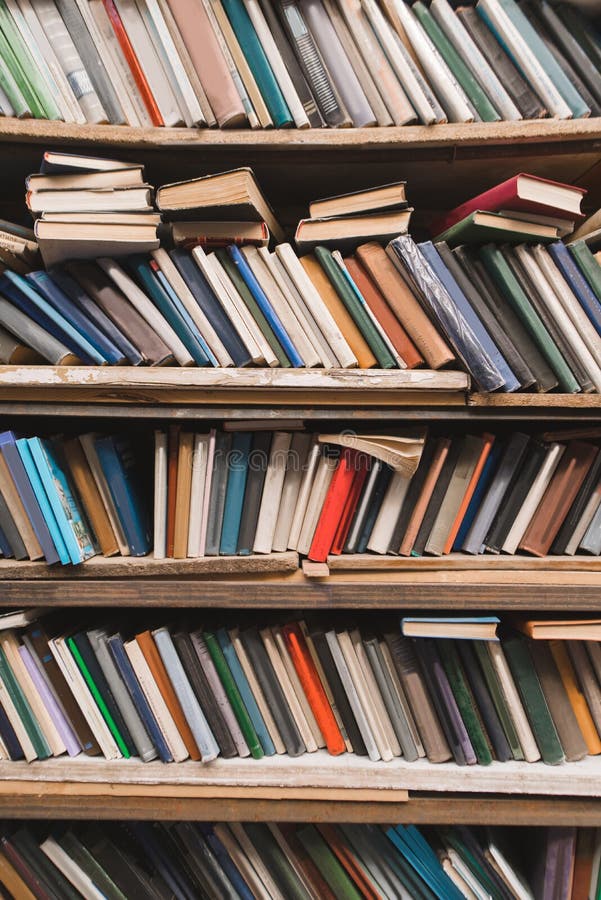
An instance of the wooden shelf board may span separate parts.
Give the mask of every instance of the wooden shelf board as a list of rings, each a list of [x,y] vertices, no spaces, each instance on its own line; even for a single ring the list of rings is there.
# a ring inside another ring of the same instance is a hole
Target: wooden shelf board
[[[467,406],[491,409],[514,408],[590,409],[601,408],[601,394],[553,394],[497,393],[493,394],[479,393],[474,393],[467,396]]]

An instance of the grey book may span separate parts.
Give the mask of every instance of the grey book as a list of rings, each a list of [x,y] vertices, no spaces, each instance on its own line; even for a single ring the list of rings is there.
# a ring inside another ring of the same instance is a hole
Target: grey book
[[[386,672],[378,639],[374,636],[362,641],[385,706],[391,721],[393,728],[403,752],[403,757],[409,761],[416,761],[419,757],[416,745],[414,741],[403,709],[399,699],[393,690],[393,686]]]
[[[355,686],[348,666],[337,637],[336,631],[332,629],[325,634],[326,639],[335,667],[337,671],[369,758],[374,761],[378,761],[381,757],[364,709]]]
[[[231,447],[232,433],[218,432],[216,438],[213,475],[209,502],[207,530],[205,552],[207,556],[219,556],[219,551],[229,468],[229,454]]]
[[[462,445],[462,438],[455,438],[452,443],[433,491],[411,552],[411,556],[422,556],[436,518],[450,482]]]
[[[50,334],[41,326],[3,297],[0,297],[0,324],[43,357],[48,362],[53,365],[73,365],[79,361],[70,349]]]
[[[443,555],[444,547],[453,524],[456,518],[468,485],[484,445],[484,439],[479,436],[466,435],[462,442],[461,450],[455,464],[449,484],[433,524],[432,529],[424,549],[426,554]]]
[[[588,749],[551,651],[548,642],[532,640],[528,645],[545,699],[558,734],[567,761],[575,761],[583,758],[588,755]]]
[[[435,440],[427,440],[423,449],[417,470],[412,477],[398,516],[387,550],[387,554],[398,555],[400,546],[404,537],[416,503],[421,493],[425,481],[429,472],[432,460],[438,445]]]
[[[122,679],[110,653],[107,643],[109,635],[105,629],[93,629],[86,632],[91,646],[117,705],[128,728],[139,756],[145,763],[158,757],[158,753]]]
[[[589,525],[585,534],[581,541],[578,549],[588,554],[597,556],[601,555],[601,506],[599,506]]]
[[[251,553],[255,539],[257,525],[263,490],[269,459],[272,436],[270,432],[260,431],[254,434],[249,458],[248,471],[244,493],[237,549],[238,554],[247,555]]]
[[[570,640],[566,642],[568,652],[596,729],[601,735],[601,687],[596,676],[584,641],[576,640]]]
[[[0,527],[15,559],[18,560],[28,559],[28,554],[16,525],[3,496],[0,491]]]
[[[576,35],[571,32],[550,4],[544,0],[538,6],[539,14],[545,23],[550,33],[567,58],[578,72],[597,102],[601,104],[601,74],[577,39]]]
[[[383,466],[382,461],[372,459],[373,463],[369,474],[366,480],[348,535],[344,548],[344,553],[356,553],[358,544],[364,524],[372,502],[379,474]]]

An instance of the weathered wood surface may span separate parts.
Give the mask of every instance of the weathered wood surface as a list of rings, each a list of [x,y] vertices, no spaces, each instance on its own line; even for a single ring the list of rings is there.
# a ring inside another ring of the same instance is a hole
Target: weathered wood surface
[[[521,393],[517,394],[501,393],[490,394],[486,393],[473,393],[467,397],[468,406],[488,408],[492,410],[506,408],[533,408],[574,409],[597,409],[601,407],[601,394],[590,393],[584,394],[561,394]]]
[[[509,570],[528,575],[535,573],[567,573],[601,572],[601,558],[588,556],[567,557],[563,556],[531,557],[516,555],[485,555],[475,556],[457,553],[438,557],[413,557],[385,556],[373,554],[333,555],[328,556],[327,564],[331,572],[354,572],[367,571],[375,573],[387,571],[420,573],[427,572],[447,573],[455,571],[469,572],[504,573]]]

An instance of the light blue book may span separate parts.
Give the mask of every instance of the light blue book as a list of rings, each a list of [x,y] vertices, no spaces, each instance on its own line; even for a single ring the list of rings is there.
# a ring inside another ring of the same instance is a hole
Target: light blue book
[[[249,457],[252,444],[252,432],[238,432],[233,435],[231,449],[228,455],[228,475],[221,536],[219,551],[220,555],[235,555],[237,550],[245,490],[248,472]]]
[[[416,844],[415,840],[406,834],[407,830],[404,826],[395,826],[387,829],[385,833],[388,838],[425,882],[439,900],[462,900],[464,895],[459,891],[444,871],[435,856],[435,867],[430,853],[424,854],[421,845]]]
[[[460,639],[498,641],[496,630],[501,620],[495,616],[483,616],[481,617],[405,617],[401,619],[401,631],[404,636],[416,638],[429,638]]]
[[[27,439],[23,438],[16,441],[16,445],[28,477],[54,544],[61,564],[66,565],[71,561],[64,540],[35,463]]]
[[[203,336],[200,332],[177,294],[162,271],[158,270],[154,272],[165,292],[170,298],[172,302],[202,348],[211,363],[214,367],[218,367],[219,363]]]

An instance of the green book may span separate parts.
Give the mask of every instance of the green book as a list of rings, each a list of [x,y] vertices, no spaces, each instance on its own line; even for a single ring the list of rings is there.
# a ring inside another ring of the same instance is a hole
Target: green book
[[[45,111],[29,82],[21,65],[3,31],[0,28],[0,55],[5,62],[7,68],[15,82],[34,118],[45,118]]]
[[[290,368],[291,364],[268,322],[248,288],[244,280],[240,275],[238,269],[224,248],[215,251],[218,258],[260,329],[272,350],[276,356],[281,367]]]
[[[362,896],[357,889],[322,836],[313,825],[306,825],[298,830],[297,835],[309,855],[319,870],[322,876],[336,896],[338,900],[361,900]]]
[[[0,55],[4,58],[32,112],[36,117],[62,121],[62,115],[30,51],[22,37],[8,9],[5,0],[0,0],[0,29],[2,36],[0,43]]]
[[[529,651],[526,639],[519,636],[514,636],[502,641],[503,650],[526,711],[528,719],[544,762],[551,765],[558,764],[565,761],[565,756],[552,718]]]
[[[419,0],[412,5],[412,9],[427,34],[437,49],[453,75],[471,102],[481,120],[487,122],[501,121],[501,117],[480,84],[423,2]]]
[[[479,763],[484,766],[492,763],[493,759],[488,738],[479,717],[474,699],[466,679],[456,647],[451,640],[436,640],[437,649],[463,721]]]
[[[453,248],[461,245],[482,244],[490,242],[512,244],[518,244],[535,240],[541,243],[551,242],[557,240],[557,229],[553,227],[512,219],[510,214],[480,210],[476,210],[444,231],[434,239],[436,243],[445,242]]]
[[[31,708],[9,664],[3,648],[0,646],[0,676],[11,699],[18,715],[38,757],[43,760],[52,756],[52,752],[35,717]]]
[[[443,840],[446,846],[452,849],[458,854],[465,864],[472,872],[481,886],[493,900],[504,900],[505,895],[500,892],[497,885],[493,881],[486,869],[481,862],[461,838],[455,829],[444,829],[443,836]]]
[[[32,115],[30,108],[11,71],[4,58],[0,55],[0,86],[6,95],[14,110],[14,114],[17,118],[28,117]]]
[[[258,759],[264,757],[264,752],[243,700],[228,665],[216,635],[210,631],[203,631],[203,638],[217,672],[231,705],[245,740],[253,758]]]
[[[39,881],[53,891],[52,898],[58,897],[65,900],[81,900],[81,895],[67,880],[60,871],[50,860],[41,849],[29,830],[22,828],[10,835],[9,841],[17,850],[35,874]]]
[[[585,240],[579,240],[567,245],[568,249],[589,285],[601,304],[601,267],[589,248]]]
[[[396,362],[394,358],[367,311],[367,306],[361,295],[355,291],[352,284],[334,258],[330,250],[322,246],[315,247],[315,255],[345,307],[353,319],[377,360],[380,367],[385,369],[396,367]]]
[[[473,641],[472,645],[478,659],[486,685],[490,694],[513,756],[517,760],[524,760],[524,755],[511,716],[486,647],[486,642]]]
[[[118,747],[124,758],[130,758],[130,752],[100,692],[97,687],[73,638],[74,637],[67,637],[67,645],[106,723]]]
[[[88,876],[99,891],[109,900],[129,900],[117,886],[84,845],[68,830],[63,834],[57,837],[57,842],[61,847]]]
[[[578,383],[551,336],[512,272],[500,249],[491,244],[480,248],[479,255],[486,269],[498,288],[508,300],[524,324],[558,379],[560,390],[567,393],[576,393],[581,390]]]
[[[264,864],[269,870],[283,895],[291,900],[309,900],[310,896],[286,857],[266,824],[260,823],[245,823],[243,827],[252,843],[257,850]]]

